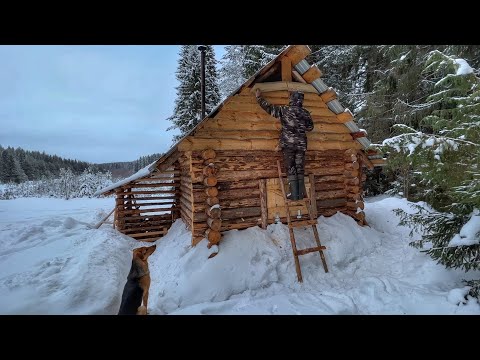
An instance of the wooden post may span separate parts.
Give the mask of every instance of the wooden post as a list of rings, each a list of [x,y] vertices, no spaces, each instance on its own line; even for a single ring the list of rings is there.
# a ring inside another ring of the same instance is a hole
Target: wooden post
[[[266,230],[267,226],[268,214],[267,199],[266,180],[267,179],[260,179],[259,182],[260,199],[261,211],[261,219],[262,223],[261,227]]]
[[[292,80],[292,65],[291,60],[287,57],[283,57],[281,60],[281,71],[282,81],[291,82]]]

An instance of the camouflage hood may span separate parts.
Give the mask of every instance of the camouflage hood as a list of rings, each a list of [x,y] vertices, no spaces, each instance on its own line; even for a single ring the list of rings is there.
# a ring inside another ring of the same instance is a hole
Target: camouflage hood
[[[303,93],[298,91],[293,91],[295,92],[291,92],[290,97],[290,101],[289,105],[292,106],[297,106],[302,107],[304,98],[304,94]]]

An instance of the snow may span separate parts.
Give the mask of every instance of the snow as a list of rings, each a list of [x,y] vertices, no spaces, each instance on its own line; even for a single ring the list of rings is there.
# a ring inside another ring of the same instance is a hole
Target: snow
[[[480,242],[480,215],[478,210],[475,210],[473,215],[468,222],[464,225],[460,231],[460,233],[455,235],[449,243],[448,245],[449,247],[456,246],[465,246],[479,244]]]
[[[94,197],[100,195],[105,192],[109,191],[118,187],[126,184],[130,182],[141,178],[147,176],[154,170],[153,165],[159,160],[155,160],[155,161],[143,168],[138,171],[134,174],[129,177],[119,181],[94,193]]]
[[[156,243],[158,248],[149,258],[151,277],[149,308],[150,314],[480,314],[479,302],[468,295],[462,279],[480,278],[480,273],[448,269],[436,264],[429,256],[407,245],[420,234],[409,237],[410,228],[398,226],[399,220],[391,210],[398,208],[413,212],[405,199],[382,196],[365,200],[366,219],[371,227],[360,227],[349,217],[339,213],[329,218],[319,217],[317,226],[325,251],[329,272],[324,272],[318,253],[312,253],[300,257],[304,283],[297,282],[288,229],[284,224],[271,224],[264,230],[258,227],[225,232],[219,246],[208,249],[206,240],[191,248],[191,234],[180,219],[175,222],[167,235]],[[108,222],[97,229],[91,228],[115,206],[113,198],[64,200],[56,199],[21,198],[0,201],[0,314],[116,314],[131,262],[131,249],[145,245],[119,233]],[[311,228],[294,229],[299,248],[312,247]],[[469,237],[479,224],[477,219],[461,230]],[[209,260],[208,255],[218,251],[217,255]]]
[[[458,66],[457,70],[456,75],[463,75],[470,74],[474,72],[472,68],[469,65],[464,59],[458,58],[459,59],[454,59],[455,62]]]

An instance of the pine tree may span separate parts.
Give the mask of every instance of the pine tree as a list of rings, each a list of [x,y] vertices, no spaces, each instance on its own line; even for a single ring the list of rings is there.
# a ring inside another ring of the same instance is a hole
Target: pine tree
[[[226,51],[221,60],[220,79],[220,86],[222,98],[226,98],[228,96],[248,79],[244,76],[244,66],[243,45],[228,45],[224,47]]]
[[[181,131],[181,135],[175,136],[174,142],[183,136],[200,122],[202,116],[201,111],[201,77],[200,52],[197,45],[182,45],[180,52],[179,64],[176,73],[176,77],[180,84],[177,86],[177,97],[175,101],[175,106],[174,113],[168,120],[174,124],[168,129],[177,128]],[[218,81],[215,66],[216,62],[213,48],[210,44],[205,53],[206,71],[206,107],[207,115],[218,104],[220,97],[217,82]]]
[[[253,75],[281,52],[286,45],[243,45],[242,54],[243,52],[243,70],[244,68],[243,76],[247,79]]]
[[[423,75],[433,86],[432,92],[426,99],[425,108],[430,110],[430,114],[424,117],[420,123],[421,131],[409,128],[407,132],[386,142],[394,158],[409,158],[411,167],[408,171],[416,176],[417,198],[428,201],[434,210],[428,210],[418,207],[418,214],[408,214],[399,210],[403,224],[407,224],[415,228],[421,227],[425,230],[423,238],[410,244],[421,249],[427,244],[431,244],[427,252],[431,257],[447,267],[464,269],[465,271],[480,269],[480,233],[466,235],[466,223],[478,220],[480,207],[480,79],[474,75],[474,71],[465,60],[436,50],[429,53],[426,59]],[[473,296],[479,293],[479,282],[471,282]]]
[[[218,84],[218,76],[216,68],[217,62],[215,56],[214,49],[212,45],[206,45],[205,56],[205,101],[206,113],[207,115],[214,110],[220,101],[220,92]]]

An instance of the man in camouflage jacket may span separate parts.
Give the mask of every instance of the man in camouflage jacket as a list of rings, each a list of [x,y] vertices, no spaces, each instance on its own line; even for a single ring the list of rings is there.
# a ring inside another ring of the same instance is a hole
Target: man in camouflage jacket
[[[304,168],[305,154],[307,147],[307,141],[306,132],[312,131],[314,126],[310,113],[302,107],[305,94],[295,91],[290,94],[290,101],[289,105],[282,106],[269,104],[265,99],[261,97],[261,93],[258,88],[256,91],[256,98],[258,103],[267,113],[276,118],[280,119],[282,126],[280,138],[280,144],[283,154],[285,168],[290,185],[291,196],[291,200],[303,199],[305,190],[304,181]]]

